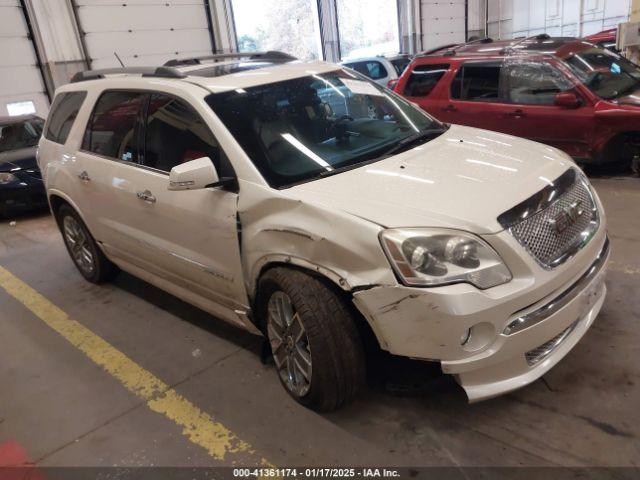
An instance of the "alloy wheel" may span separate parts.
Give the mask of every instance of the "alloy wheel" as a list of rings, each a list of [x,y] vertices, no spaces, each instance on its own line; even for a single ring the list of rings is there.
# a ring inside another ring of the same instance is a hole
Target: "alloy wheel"
[[[74,217],[68,215],[63,218],[63,226],[64,238],[69,248],[72,258],[80,270],[87,275],[91,275],[95,269],[95,261],[89,241],[85,232],[81,225]]]
[[[276,291],[270,298],[268,304],[268,322],[267,327],[269,339],[276,367],[285,386],[294,396],[302,397],[308,393],[310,386],[312,371],[312,359],[307,335],[300,317],[293,305],[289,296],[281,291]]]

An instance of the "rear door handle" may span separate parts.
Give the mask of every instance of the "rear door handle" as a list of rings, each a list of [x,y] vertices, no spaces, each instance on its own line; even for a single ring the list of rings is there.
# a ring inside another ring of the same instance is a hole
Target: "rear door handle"
[[[453,105],[449,105],[447,106],[442,108],[442,111],[447,112],[456,112],[458,109]]]
[[[137,198],[148,203],[152,203],[150,204],[156,203],[156,197],[148,190],[143,190],[145,191],[140,191],[136,193]]]
[[[519,109],[508,113],[508,116],[515,118],[521,118],[526,117],[527,114],[522,110]]]
[[[77,176],[81,181],[86,182],[90,181],[91,180],[89,174],[86,172],[88,171],[81,171]]]

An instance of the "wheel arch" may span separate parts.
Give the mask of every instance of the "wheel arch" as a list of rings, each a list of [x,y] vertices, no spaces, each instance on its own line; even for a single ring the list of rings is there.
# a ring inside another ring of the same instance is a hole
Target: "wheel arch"
[[[75,210],[85,224],[86,225],[87,223],[82,211],[74,201],[67,195],[62,192],[55,190],[50,190],[48,193],[48,199],[51,211],[56,221],[58,221],[57,212],[62,205],[68,205]]]
[[[623,132],[619,132],[611,136],[604,144],[599,153],[600,162],[605,163],[619,160],[619,158],[611,159],[610,160],[609,155],[617,155],[616,150],[622,147],[626,142],[628,140],[636,137],[635,141],[636,145],[635,146],[636,151],[640,156],[640,129],[632,129]]]
[[[253,320],[257,328],[264,333],[265,325],[263,314],[268,299],[261,297],[259,287],[260,279],[269,271],[275,268],[281,268],[300,271],[319,280],[337,295],[342,298],[351,313],[366,349],[369,351],[381,349],[381,343],[369,321],[359,310],[353,302],[353,288],[337,273],[308,261],[288,256],[273,256],[270,260],[265,262],[257,269],[258,273],[253,280],[252,289],[252,310],[255,314]]]

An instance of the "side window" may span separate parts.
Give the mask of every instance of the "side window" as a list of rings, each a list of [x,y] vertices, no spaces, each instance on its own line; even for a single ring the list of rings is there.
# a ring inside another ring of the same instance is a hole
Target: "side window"
[[[467,64],[462,66],[457,73],[451,87],[451,98],[455,99],[473,101],[496,102],[500,101],[500,86],[501,64],[497,63],[488,64],[485,63],[481,64]]]
[[[511,103],[535,105],[553,105],[556,94],[572,88],[571,82],[559,71],[549,64],[543,63],[515,63],[507,67],[506,83],[506,87],[508,98]]]
[[[86,92],[69,92],[57,95],[51,107],[51,111],[46,125],[45,138],[56,143],[65,144],[72,126],[83,103],[86,96]]]
[[[404,89],[404,95],[409,96],[427,96],[437,84],[449,68],[449,64],[438,64],[434,65],[416,65],[410,74]]]
[[[360,61],[362,62],[357,62],[345,64],[345,66],[349,67],[370,78],[375,80],[383,78],[388,75],[386,68],[382,64],[381,62],[375,61]]]
[[[189,105],[183,101],[168,95],[155,93],[150,96],[146,122],[144,165],[149,167],[168,172],[175,166],[185,162],[203,157],[209,157],[214,163],[220,176],[229,176],[226,160],[221,166],[221,150],[215,138],[198,113]]]
[[[386,69],[381,62],[375,61],[371,61],[366,63],[368,73],[367,75],[374,80],[379,79],[386,77],[388,73]]]
[[[138,161],[137,126],[140,110],[146,94],[138,92],[114,91],[107,91],[101,95],[96,104],[84,136],[82,149],[87,151],[118,160],[136,162]]]

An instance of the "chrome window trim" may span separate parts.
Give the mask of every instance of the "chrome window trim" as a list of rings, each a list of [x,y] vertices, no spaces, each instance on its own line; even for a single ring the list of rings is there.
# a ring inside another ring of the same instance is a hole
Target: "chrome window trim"
[[[124,161],[119,159],[83,149],[79,149],[78,152],[87,155],[96,157],[101,159],[106,160],[120,164],[129,166],[161,174],[168,177],[170,173],[166,171],[147,166],[136,162],[130,161]]]
[[[594,279],[604,266],[609,253],[609,240],[606,236],[604,244],[596,259],[582,276],[567,289],[559,295],[541,307],[531,312],[520,315],[509,323],[504,329],[502,334],[508,336],[535,325],[557,312],[577,297],[582,291],[585,285]]]

